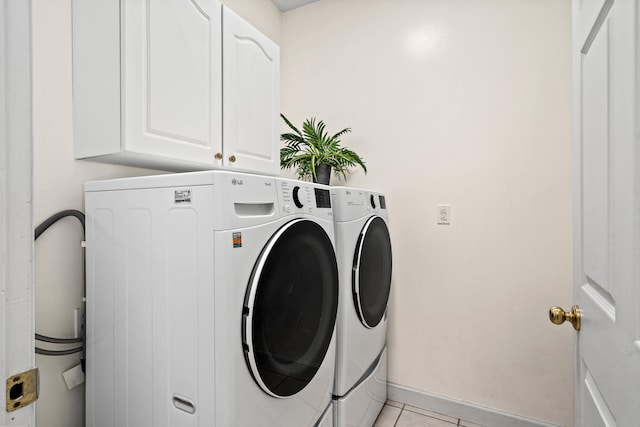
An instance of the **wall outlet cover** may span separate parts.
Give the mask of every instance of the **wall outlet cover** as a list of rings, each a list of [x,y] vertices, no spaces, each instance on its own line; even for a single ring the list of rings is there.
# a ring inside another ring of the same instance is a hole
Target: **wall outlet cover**
[[[449,204],[441,204],[437,205],[437,213],[438,217],[437,220],[437,224],[442,225],[449,225],[450,223],[450,216],[451,208]]]

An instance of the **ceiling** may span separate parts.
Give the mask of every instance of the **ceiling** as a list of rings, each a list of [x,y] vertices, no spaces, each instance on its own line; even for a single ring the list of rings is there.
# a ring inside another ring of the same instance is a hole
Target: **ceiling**
[[[318,0],[272,0],[273,3],[278,7],[280,11],[285,12],[305,5],[314,2]]]

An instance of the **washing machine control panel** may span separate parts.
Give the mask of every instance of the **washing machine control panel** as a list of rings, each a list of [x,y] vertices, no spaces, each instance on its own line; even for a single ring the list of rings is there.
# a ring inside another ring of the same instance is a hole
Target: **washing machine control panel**
[[[285,179],[279,179],[278,188],[281,200],[281,212],[285,214],[296,213],[307,213],[325,217],[332,217],[331,200],[330,192],[328,188],[319,187],[315,184]]]

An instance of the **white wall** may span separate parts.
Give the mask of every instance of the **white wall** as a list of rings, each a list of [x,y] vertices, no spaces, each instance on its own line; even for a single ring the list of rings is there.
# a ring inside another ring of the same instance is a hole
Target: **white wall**
[[[34,221],[37,225],[52,214],[64,209],[83,209],[83,183],[88,180],[156,173],[156,171],[106,165],[87,161],[73,160],[71,77],[71,0],[33,0],[33,6],[34,188]],[[82,235],[80,226],[74,218],[69,218],[55,225],[39,238],[36,245],[36,328],[39,333],[61,337],[70,337],[73,333],[73,309],[81,306],[82,284],[82,254],[79,244]],[[78,364],[79,355],[59,357],[37,356],[36,362],[41,374],[40,396],[37,406],[38,425],[49,427],[73,427],[83,425],[84,391],[83,385],[68,392],[61,377],[62,372]],[[278,43],[281,37],[281,14],[270,0],[226,0],[225,3]]]
[[[394,251],[394,271],[389,334],[389,381],[416,389],[563,426],[572,426],[572,329],[553,327],[546,318],[549,305],[571,305],[571,108],[570,1],[566,0],[322,0],[284,14],[282,53],[282,110],[295,124],[312,115],[324,120],[332,132],[350,126],[354,130],[342,142],[365,157],[370,174],[353,173],[347,185],[383,190],[388,195]],[[451,203],[452,225],[436,226],[436,204]]]

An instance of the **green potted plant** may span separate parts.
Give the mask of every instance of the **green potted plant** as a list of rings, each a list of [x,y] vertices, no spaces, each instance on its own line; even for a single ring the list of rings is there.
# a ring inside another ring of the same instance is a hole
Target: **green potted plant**
[[[351,132],[351,128],[346,128],[331,136],[325,131],[326,124],[322,121],[316,122],[315,118],[305,119],[302,128],[302,132],[291,123],[282,113],[282,118],[294,133],[283,133],[280,138],[284,143],[284,147],[280,151],[280,164],[282,169],[296,168],[300,179],[310,179],[314,182],[328,185],[332,169],[337,177],[345,178],[351,167],[360,166],[366,174],[367,170],[364,162],[358,154],[351,150],[340,146],[340,137],[347,133]]]

